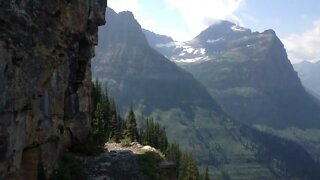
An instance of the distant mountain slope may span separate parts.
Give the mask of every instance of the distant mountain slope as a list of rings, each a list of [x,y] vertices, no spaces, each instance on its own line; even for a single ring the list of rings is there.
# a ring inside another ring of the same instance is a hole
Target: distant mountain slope
[[[111,28],[103,27],[99,30],[104,32],[104,39],[100,41],[103,46],[97,48],[97,56],[93,62],[93,76],[107,82],[110,90],[119,103],[120,108],[125,112],[130,105],[141,105],[140,108],[148,114],[154,109],[166,110],[177,107],[181,108],[186,112],[192,112],[194,108],[200,107],[203,108],[211,108],[220,111],[219,106],[215,103],[202,85],[191,75],[164,57],[149,46],[139,24],[135,21],[131,12],[122,12],[118,15],[110,10],[106,13],[109,17],[108,24]]]
[[[190,53],[183,53],[172,55],[171,60],[176,62],[192,74],[206,86],[210,93],[218,102],[226,112],[236,119],[249,124],[262,124],[277,128],[284,128],[292,126],[302,128],[320,128],[320,109],[313,97],[308,94],[302,86],[298,77],[288,59],[283,45],[273,30],[268,30],[262,33],[254,32],[250,30],[236,25],[227,21],[221,21],[220,23],[213,25],[199,34],[196,38],[188,42],[189,46],[184,48],[184,52],[189,50]],[[203,55],[198,56],[192,51],[197,51],[197,49],[203,49]],[[177,46],[171,50],[176,51]]]
[[[320,99],[320,61],[313,63],[307,61],[303,61],[303,62],[297,64],[293,64],[294,69],[298,72],[298,75],[304,87],[319,99]]]
[[[252,179],[268,179],[298,177],[320,177],[317,171],[317,166],[308,153],[298,145],[292,142],[263,133],[244,125],[232,121],[212,98],[203,86],[190,74],[180,68],[150,47],[138,23],[130,12],[122,12],[118,14],[108,8],[107,13],[107,26],[100,29],[99,44],[92,67],[94,77],[108,83],[108,90],[115,98],[123,113],[131,104],[153,117],[166,127],[169,140],[178,142],[186,150],[196,155],[200,164],[209,165],[211,178]],[[292,154],[298,155],[296,158],[291,158]],[[277,151],[273,151],[275,147],[280,147]]]
[[[172,38],[168,36],[164,35],[160,35],[148,30],[144,29],[142,29],[142,30],[145,35],[147,40],[148,40],[149,44],[151,47],[155,47],[156,45],[165,44],[169,43],[174,42]]]
[[[156,50],[167,58],[168,58],[174,54],[174,53],[172,50],[172,45],[173,47],[175,43],[171,37],[163,35],[160,35],[145,29],[143,29],[143,33],[144,33],[149,44],[152,48]]]

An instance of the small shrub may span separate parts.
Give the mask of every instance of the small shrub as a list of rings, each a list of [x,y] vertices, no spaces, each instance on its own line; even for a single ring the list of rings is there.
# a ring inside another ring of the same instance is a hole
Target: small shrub
[[[131,145],[131,141],[128,139],[122,139],[120,142],[121,146],[124,147],[129,147]]]

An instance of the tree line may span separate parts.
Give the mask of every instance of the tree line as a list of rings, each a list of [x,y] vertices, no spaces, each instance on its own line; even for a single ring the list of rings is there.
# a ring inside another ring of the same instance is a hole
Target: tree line
[[[102,89],[101,83],[97,80],[93,82],[92,94],[93,108],[92,135],[92,140],[96,146],[102,149],[106,141],[112,141],[118,143],[122,141],[131,142],[138,142],[143,145],[149,145],[159,150],[164,153],[166,159],[172,161],[176,164],[176,176],[178,180],[209,180],[208,168],[205,168],[204,172],[200,173],[195,159],[192,154],[188,153],[182,151],[177,143],[169,144],[165,129],[165,128],[161,126],[151,117],[143,117],[139,128],[138,126],[136,116],[131,105],[126,118],[122,118],[118,112],[116,107],[115,102],[106,89]]]

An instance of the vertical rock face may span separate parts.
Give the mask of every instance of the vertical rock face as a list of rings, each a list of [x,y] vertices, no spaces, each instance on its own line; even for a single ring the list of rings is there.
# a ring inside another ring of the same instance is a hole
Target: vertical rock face
[[[53,169],[59,152],[74,143],[83,141],[90,130],[91,114],[91,81],[90,60],[94,53],[94,47],[97,43],[97,28],[104,23],[106,0],[48,0],[44,2],[39,0],[1,0],[0,5],[0,179],[37,179],[41,173],[42,178],[48,177]]]

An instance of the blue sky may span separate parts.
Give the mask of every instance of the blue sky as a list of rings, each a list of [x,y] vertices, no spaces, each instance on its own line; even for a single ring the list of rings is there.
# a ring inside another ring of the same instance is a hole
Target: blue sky
[[[242,26],[261,32],[267,29],[274,29],[285,45],[290,60],[294,63],[304,60],[308,60],[313,61],[320,60],[320,0],[196,0],[108,0],[109,6],[117,12],[127,10],[132,11],[142,27],[160,34],[168,35],[179,41],[183,41],[190,40],[210,25],[215,23],[222,19],[232,21]]]

